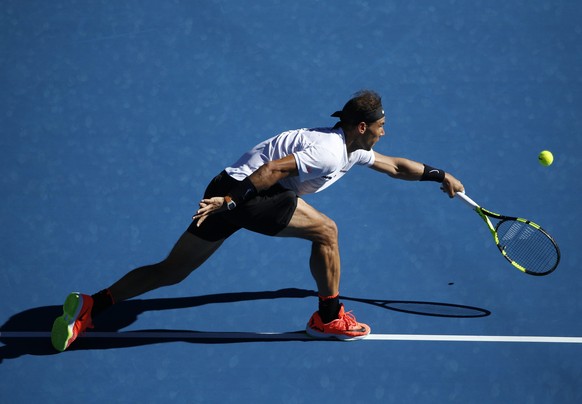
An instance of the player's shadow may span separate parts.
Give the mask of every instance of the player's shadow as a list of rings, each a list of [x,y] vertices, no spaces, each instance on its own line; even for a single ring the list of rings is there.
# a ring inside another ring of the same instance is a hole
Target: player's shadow
[[[274,291],[226,293],[192,297],[131,300],[120,303],[97,319],[93,331],[106,332],[117,332],[133,324],[141,314],[145,312],[197,307],[209,304],[288,298],[296,298],[317,297],[316,291],[290,288]],[[57,353],[52,347],[48,336],[54,319],[62,313],[62,306],[45,306],[30,309],[14,315],[0,327],[0,342],[4,344],[0,349],[0,363],[5,359],[12,359],[27,355],[51,355]],[[212,333],[171,330],[144,330],[139,332],[140,338],[131,338],[131,332],[119,333],[124,338],[79,338],[68,350],[109,349],[129,347],[177,341],[185,341],[199,343],[235,343],[259,341],[308,341],[303,330],[275,335],[270,335],[267,340],[261,333],[245,333],[244,338],[237,338],[235,333]],[[429,302],[378,300],[341,296],[342,300],[364,303],[390,310],[412,314],[437,317],[462,318],[484,317],[491,314],[489,310],[463,305]],[[47,333],[46,338],[20,336],[16,337],[9,333]],[[197,338],[184,337],[195,333]]]

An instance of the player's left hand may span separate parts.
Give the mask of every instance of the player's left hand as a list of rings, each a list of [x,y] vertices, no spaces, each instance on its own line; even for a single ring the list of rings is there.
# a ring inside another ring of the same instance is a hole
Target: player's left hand
[[[451,174],[447,172],[444,179],[442,183],[441,190],[449,195],[450,198],[453,198],[457,192],[464,192],[464,187],[462,183]]]
[[[214,197],[207,199],[203,199],[199,204],[200,208],[192,218],[194,220],[198,220],[197,224],[198,228],[206,219],[210,215],[227,209],[225,202],[224,197]]]

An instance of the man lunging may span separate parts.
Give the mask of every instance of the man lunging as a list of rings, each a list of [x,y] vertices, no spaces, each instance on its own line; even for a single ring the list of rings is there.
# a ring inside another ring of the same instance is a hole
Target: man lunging
[[[370,326],[357,321],[339,300],[340,262],[337,227],[333,221],[303,200],[302,195],[320,192],[338,180],[355,165],[364,165],[397,179],[416,181],[434,181],[442,183],[442,190],[452,198],[457,191],[463,191],[463,185],[454,176],[439,169],[404,158],[386,156],[374,151],[373,147],[384,135],[385,118],[380,96],[375,92],[366,90],[358,93],[346,103],[342,110],[332,114],[340,120],[333,128],[298,129],[285,132],[259,143],[211,180],[191,224],[178,240],[166,259],[158,263],[134,269],[109,287],[91,296],[72,292],[63,305],[63,315],[55,320],[52,331],[52,344],[58,350],[63,351],[87,328],[92,326],[92,319],[115,303],[129,299],[160,287],[179,283],[208,259],[229,236],[242,228],[270,236],[302,238],[311,241],[310,270],[318,289],[319,307],[307,323],[306,332],[313,337],[352,340],[363,338],[370,333]]]

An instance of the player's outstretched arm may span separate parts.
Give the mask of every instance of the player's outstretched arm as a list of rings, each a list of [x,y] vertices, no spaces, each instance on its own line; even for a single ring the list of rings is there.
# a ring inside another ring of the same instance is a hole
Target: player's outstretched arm
[[[377,152],[374,152],[375,156],[375,161],[371,168],[375,170],[388,175],[393,178],[411,181],[417,181],[421,179],[424,169],[424,164],[408,159],[399,157],[395,157],[383,155]]]
[[[383,155],[375,151],[375,161],[371,168],[375,170],[388,175],[393,178],[411,181],[430,180],[443,183],[441,189],[451,197],[454,197],[455,193],[465,191],[462,183],[451,174],[442,170],[435,169],[431,170],[427,174],[426,170],[427,166],[421,163],[408,159],[400,157],[395,157]]]

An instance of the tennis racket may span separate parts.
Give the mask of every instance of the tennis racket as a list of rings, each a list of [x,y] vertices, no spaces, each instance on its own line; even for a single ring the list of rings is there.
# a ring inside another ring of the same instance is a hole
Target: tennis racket
[[[537,224],[523,218],[506,216],[495,213],[481,207],[464,193],[459,192],[455,195],[461,200],[474,209],[487,225],[500,252],[514,267],[527,274],[538,276],[548,275],[556,269],[560,260],[560,249],[550,234],[543,229]],[[498,220],[494,228],[490,218]]]

